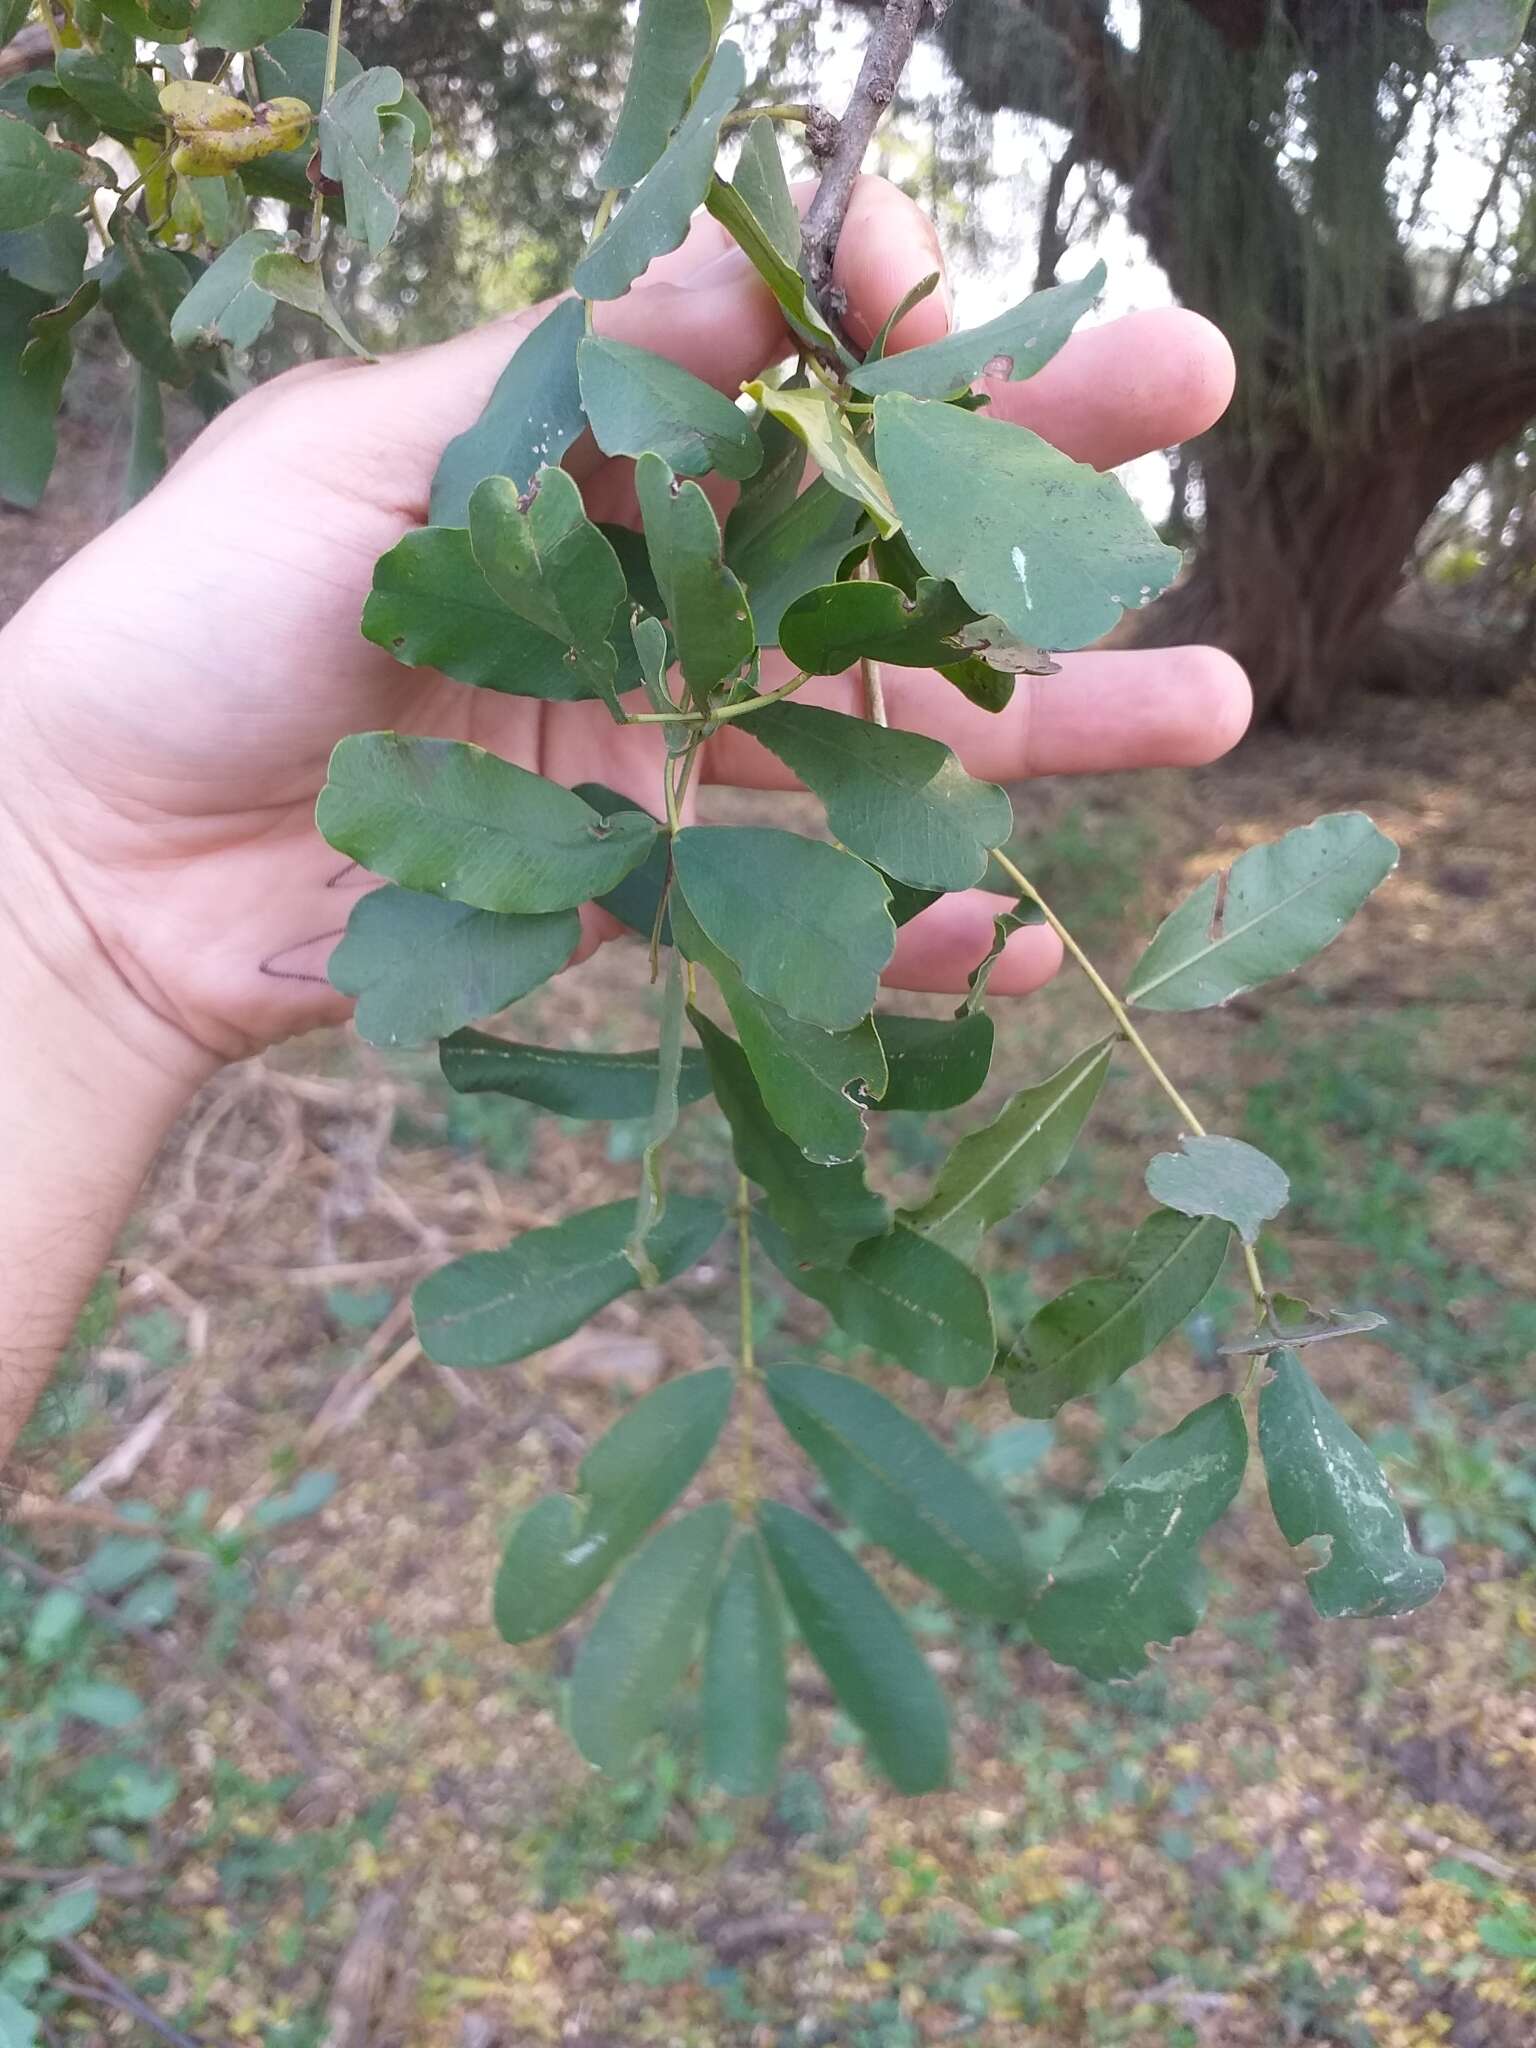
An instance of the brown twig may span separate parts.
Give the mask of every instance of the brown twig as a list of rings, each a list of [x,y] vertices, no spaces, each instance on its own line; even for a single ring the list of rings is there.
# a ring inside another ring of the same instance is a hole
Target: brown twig
[[[803,222],[802,245],[806,274],[816,298],[830,318],[841,311],[831,293],[834,257],[854,188],[875,129],[891,103],[914,45],[929,0],[886,0],[881,15],[867,42],[853,95],[838,125],[836,141],[825,161],[819,186]]]
[[[56,1938],[56,1944],[92,1983],[86,1986],[66,1979],[55,1980],[77,1997],[82,1996],[108,2004],[133,2017],[174,2048],[200,2048],[199,2042],[156,2014],[123,1980],[101,1963],[73,1937]]]

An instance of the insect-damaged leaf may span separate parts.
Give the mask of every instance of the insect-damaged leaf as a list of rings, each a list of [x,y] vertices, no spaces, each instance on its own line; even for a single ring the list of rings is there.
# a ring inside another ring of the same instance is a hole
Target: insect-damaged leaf
[[[1292,971],[1326,947],[1397,864],[1398,848],[1361,812],[1329,814],[1274,841],[1245,851],[1223,874],[1210,876],[1162,925],[1133,972],[1127,994],[1130,1002],[1154,1010],[1193,1010],[1220,1004],[1264,981]]]
[[[884,1111],[932,1112],[955,1108],[972,1099],[986,1081],[993,1053],[994,1029],[991,1019],[981,1010],[955,1019],[914,1018],[876,1013],[874,1023],[887,1059],[889,1077],[887,1087],[872,1107]]]
[[[514,1362],[569,1335],[599,1309],[639,1284],[624,1249],[633,1220],[634,1202],[622,1200],[575,1215],[556,1225],[526,1233],[501,1250],[471,1253],[432,1274],[416,1288],[413,1303],[423,1350],[439,1363],[468,1368],[490,1367]],[[650,1244],[650,1255],[662,1279],[674,1278],[702,1258],[723,1225],[724,1215],[717,1202],[678,1195]]]
[[[657,454],[677,473],[696,477],[712,471],[740,481],[761,467],[762,449],[749,419],[729,398],[681,367],[652,352],[602,337],[588,336],[577,350],[581,395],[598,447],[609,456]]]
[[[808,1232],[797,1246],[770,1194],[769,1215],[756,1218],[760,1241],[781,1272],[801,1291],[825,1306],[844,1333],[937,1386],[978,1386],[992,1370],[996,1342],[986,1285],[958,1257],[902,1225],[856,1246],[840,1263],[832,1263],[826,1245],[813,1242]]]
[[[882,476],[911,545],[928,572],[951,579],[978,612],[997,616],[1019,642],[1046,649],[1080,648],[1103,636],[1126,610],[1140,606],[1169,585],[1182,563],[1179,552],[1162,544],[1119,482],[1065,456],[1031,431],[955,407],[891,392],[875,400],[875,442]]]
[[[399,71],[387,66],[366,70],[336,90],[318,111],[318,132],[322,174],[342,184],[348,232],[377,255],[393,237],[411,180],[414,157],[414,123],[404,109],[404,83]]]
[[[696,483],[678,481],[661,457],[647,453],[636,462],[635,479],[648,552],[684,677],[696,702],[702,705],[716,687],[740,674],[751,660],[757,644],[751,612],[739,581],[723,564],[721,534],[713,509]]]
[[[924,1429],[878,1392],[850,1377],[807,1365],[779,1365],[765,1371],[765,1385],[782,1424],[819,1471],[840,1511],[856,1526],[963,1609],[999,1620],[1018,1617],[1035,1590],[1015,1524],[998,1499]]]
[[[730,1406],[733,1379],[724,1367],[686,1374],[649,1393],[615,1423],[584,1457],[576,1481],[577,1498],[559,1494],[542,1499],[519,1520],[508,1541],[496,1579],[494,1609],[497,1628],[508,1642],[525,1642],[556,1629],[572,1617],[661,1515],[680,1497],[714,1448]]]
[[[1474,60],[1512,56],[1518,49],[1530,18],[1532,0],[1430,0],[1428,11],[1428,32],[1440,43],[1451,45],[1463,59]]]
[[[1016,381],[1033,375],[1054,356],[1103,290],[1108,272],[1101,261],[1083,279],[1049,287],[979,327],[951,334],[944,339],[851,369],[847,381],[867,395],[896,392],[933,400],[965,387],[984,373]]]
[[[753,718],[751,732],[823,801],[832,833],[845,847],[896,879],[920,887],[957,891],[981,881],[990,850],[1005,843],[1013,831],[1012,806],[1001,787],[969,777],[948,747],[917,733],[884,727],[841,713],[794,702],[766,707]]]
[[[225,343],[238,349],[251,347],[269,325],[276,308],[275,297],[255,284],[252,273],[257,258],[279,249],[281,239],[272,229],[250,229],[225,248],[176,307],[170,322],[171,341],[179,348]]]
[[[1181,1151],[1156,1155],[1147,1168],[1145,1182],[1154,1199],[1187,1216],[1218,1217],[1233,1225],[1247,1244],[1256,1244],[1264,1223],[1281,1212],[1289,1198],[1289,1178],[1269,1156],[1246,1143],[1225,1137],[1185,1135],[1180,1139]]]
[[[704,200],[709,187],[722,123],[740,98],[745,85],[745,63],[737,45],[726,43],[719,46],[689,111],[666,148],[576,266],[572,284],[587,299],[613,299],[624,293],[657,256],[670,252],[684,241],[693,212]]]
[[[801,1021],[829,1031],[851,1031],[872,1009],[880,974],[894,952],[895,928],[889,914],[887,885],[869,865],[841,849],[772,827],[686,827],[672,842],[676,885],[703,935],[731,962],[749,989]]]
[[[1407,1614],[1427,1602],[1443,1586],[1444,1565],[1415,1551],[1400,1507],[1377,1460],[1311,1379],[1293,1352],[1281,1349],[1271,1357],[1273,1375],[1259,1397],[1259,1440],[1272,1508],[1285,1540],[1297,1546],[1316,1536],[1326,1544],[1326,1561],[1307,1572],[1307,1589],[1317,1613],[1326,1618]]]
[[[641,812],[618,812],[604,819],[562,786],[467,743],[379,733],[354,734],[338,743],[316,811],[320,831],[338,850],[408,889],[434,892],[485,910],[530,914],[573,908],[611,888],[644,858],[656,834],[655,822]]]
[[[786,609],[780,621],[780,645],[797,666],[816,676],[843,673],[862,657],[914,667],[938,666],[965,658],[957,636],[977,615],[950,583],[933,578],[921,578],[912,597],[892,583],[856,579],[825,584],[807,591]]]
[[[1196,1628],[1204,1611],[1209,1576],[1197,1557],[1200,1542],[1236,1498],[1246,1465],[1248,1441],[1243,1413],[1234,1398],[1224,1395],[1191,1413],[1172,1431],[1139,1449],[1089,1505],[1081,1526],[1026,1619],[1031,1634],[1053,1659],[1098,1680],[1132,1677],[1146,1667],[1148,1644],[1167,1645]]]
[[[761,1538],[753,1529],[740,1533],[714,1598],[705,1649],[701,1703],[706,1766],[710,1778],[733,1796],[760,1796],[772,1789],[788,1728],[783,1616],[780,1601]]]
[[[469,500],[474,489],[487,476],[502,475],[524,491],[539,468],[557,464],[585,426],[577,369],[577,350],[585,329],[580,302],[568,298],[556,306],[517,347],[476,422],[447,444],[431,485],[430,518],[432,525],[461,526],[467,524]]]
[[[593,177],[599,189],[625,189],[638,183],[662,155],[669,138],[687,109],[692,83],[710,55],[716,34],[707,0],[642,0],[636,25],[628,79],[613,138]]]
[[[657,1532],[626,1566],[578,1654],[570,1680],[569,1727],[576,1746],[588,1761],[609,1773],[622,1769],[659,1721],[668,1698],[693,1661],[734,1520],[729,1505],[718,1503],[698,1508]]]
[[[1014,1096],[992,1123],[960,1139],[941,1168],[927,1202],[903,1217],[911,1227],[965,1260],[973,1256],[985,1231],[1012,1215],[1061,1169],[1099,1092],[1113,1052],[1112,1037],[1089,1047],[1047,1080]]]
[[[759,1526],[776,1573],[805,1644],[824,1671],[842,1707],[863,1732],[879,1765],[902,1792],[914,1794],[937,1789],[947,1780],[949,1765],[948,1727],[942,1693],[901,1618],[858,1563],[822,1526],[780,1503],[765,1503],[759,1510]]]
[[[1191,1218],[1160,1209],[1137,1229],[1113,1274],[1084,1279],[1045,1305],[998,1359],[1014,1411],[1029,1417],[1052,1417],[1067,1401],[1102,1391],[1147,1356],[1192,1314],[1217,1280],[1230,1243],[1230,1226],[1213,1217]]]
[[[335,988],[358,999],[355,1020],[359,1035],[374,1046],[416,1045],[443,1038],[471,1020],[501,1011],[561,970],[580,941],[580,919],[575,909],[531,916],[501,915],[406,889],[385,887],[360,898],[353,908],[344,937],[332,955],[327,972]]]
[[[510,1041],[467,1029],[443,1039],[439,1062],[448,1085],[458,1093],[494,1093],[529,1101],[556,1115],[585,1120],[637,1121],[649,1114],[654,1104],[658,1077],[658,1051],[626,1053],[583,1051]],[[684,1047],[679,1074],[679,1100],[681,1107],[701,1099],[710,1089],[702,1052]]]

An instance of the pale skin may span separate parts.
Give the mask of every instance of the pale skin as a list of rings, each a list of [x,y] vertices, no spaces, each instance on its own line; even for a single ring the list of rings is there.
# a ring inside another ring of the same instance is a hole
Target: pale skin
[[[325,362],[275,380],[218,419],[143,503],[60,570],[0,634],[0,1459],[32,1409],[161,1142],[192,1094],[221,1064],[347,1015],[322,978],[328,949],[367,875],[347,875],[312,823],[329,752],[344,733],[386,727],[474,741],[566,783],[596,779],[657,805],[664,745],[655,727],[616,728],[600,705],[545,705],[479,691],[397,664],[357,632],[375,559],[422,519],[441,447],[474,418],[536,310],[380,366]],[[997,718],[970,707],[938,676],[895,668],[885,675],[890,719],[946,740],[971,772],[994,779],[1204,763],[1233,746],[1249,718],[1246,679],[1213,649],[1067,656],[1058,677],[1022,680],[1011,709]],[[1032,381],[992,387],[993,409],[1103,469],[1204,431],[1232,393],[1232,357],[1220,335],[1196,316],[1163,310],[1089,329]],[[599,309],[599,329],[668,355],[729,392],[786,352],[774,302],[705,218],[628,298]],[[869,178],[858,185],[836,264],[854,337],[867,337],[938,259],[932,227],[892,188]],[[905,928],[887,979],[897,988],[956,989],[989,945],[995,898],[951,896]],[[754,788],[790,787],[784,769],[742,731],[727,727],[707,747],[705,780]],[[1048,930],[1017,933],[990,984],[996,993],[1027,994],[1055,973],[1061,948]],[[587,447],[568,458],[596,518],[623,518],[633,505],[630,468]],[[898,346],[936,339],[949,317],[938,294],[906,316]],[[858,710],[855,677],[811,687],[813,700]],[[617,929],[587,912],[582,956]]]

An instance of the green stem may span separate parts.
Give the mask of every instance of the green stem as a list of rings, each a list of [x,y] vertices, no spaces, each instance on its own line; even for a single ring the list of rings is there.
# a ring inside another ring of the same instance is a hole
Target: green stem
[[[334,93],[339,66],[343,4],[343,0],[330,0],[321,104],[316,110],[317,117]],[[325,223],[323,190],[317,185],[312,206],[307,241],[310,260],[318,262],[322,243]]]
[[[735,1211],[737,1220],[739,1284],[739,1372],[744,1395],[739,1418],[739,1453],[736,1510],[741,1520],[751,1520],[758,1496],[755,1461],[754,1383],[756,1374],[751,1267],[751,1208],[749,1183],[744,1175],[739,1175]]]
[[[768,120],[781,123],[805,125],[812,121],[814,110],[808,103],[771,103],[760,106],[745,108],[727,116],[722,124],[721,133],[730,133],[743,128],[758,120]]]
[[[617,189],[611,188],[602,190],[586,244],[589,249],[601,236],[608,224],[618,197]],[[589,334],[594,331],[594,301],[586,298],[583,303],[584,330]]]
[[[56,58],[64,54],[65,47],[53,9],[52,0],[44,0],[39,11]]]
[[[1204,1125],[1173,1082],[1136,1027],[1122,1003],[1073,936],[1030,881],[1003,851],[995,851],[994,858],[1024,897],[1032,901],[1112,1015],[1124,1040],[1131,1046],[1177,1112],[1190,1135],[1208,1136]],[[1253,1247],[1243,1244],[1243,1257],[1260,1324],[1269,1312],[1268,1292]]]
[[[664,724],[675,723],[713,726],[737,720],[796,692],[812,678],[809,672],[800,672],[784,684],[768,692],[708,712],[686,711],[631,714],[625,722],[632,724]]]

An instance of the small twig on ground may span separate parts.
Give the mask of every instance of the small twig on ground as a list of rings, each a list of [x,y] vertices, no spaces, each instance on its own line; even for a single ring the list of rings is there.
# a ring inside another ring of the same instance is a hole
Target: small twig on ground
[[[381,1889],[364,1903],[356,1929],[338,1967],[326,2013],[324,2048],[368,2048],[374,2037],[374,2022],[396,1950],[402,1900],[397,1893]]]
[[[155,1523],[137,1521],[106,1508],[33,1492],[21,1492],[9,1498],[0,1493],[0,1524],[56,1524],[94,1528],[110,1534],[158,1538],[161,1532]],[[168,1545],[164,1557],[178,1564],[206,1567],[212,1562],[204,1552]]]
[[[1528,1890],[1536,1891],[1536,1868],[1514,1865],[1478,1848],[1463,1845],[1431,1828],[1417,1823],[1408,1823],[1402,1828],[1405,1838],[1419,1846],[1432,1849],[1442,1855],[1459,1861],[1499,1881]]]
[[[123,1980],[101,1963],[79,1942],[71,1937],[56,1938],[54,1943],[92,1983],[83,1985],[67,1979],[54,1980],[73,1994],[111,2005],[133,2017],[174,2048],[202,2048],[196,2038],[183,2032],[154,2012]]]

